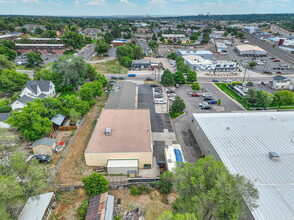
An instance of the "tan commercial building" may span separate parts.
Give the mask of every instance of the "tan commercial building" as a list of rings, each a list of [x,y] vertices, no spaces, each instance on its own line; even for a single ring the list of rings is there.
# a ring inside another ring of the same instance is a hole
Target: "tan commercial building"
[[[257,46],[245,44],[243,45],[237,45],[236,48],[237,51],[240,56],[266,56],[267,54],[267,52],[259,47]]]
[[[85,154],[85,158],[87,166],[106,166],[109,159],[110,160],[138,160],[139,168],[152,168],[153,152],[151,131],[150,114],[149,110],[133,110],[111,109],[104,109],[101,114],[88,144]]]

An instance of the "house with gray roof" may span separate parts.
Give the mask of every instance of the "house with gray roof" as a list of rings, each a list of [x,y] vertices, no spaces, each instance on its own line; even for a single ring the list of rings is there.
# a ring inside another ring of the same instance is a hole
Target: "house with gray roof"
[[[282,90],[286,89],[293,90],[294,86],[294,82],[292,80],[280,75],[276,75],[278,76],[274,76],[272,81],[269,81],[269,86],[273,89],[277,90],[281,90],[282,88]]]
[[[10,128],[11,127],[10,124],[3,122],[6,120],[10,117],[10,114],[8,113],[0,113],[0,128]]]
[[[49,137],[46,137],[39,139],[33,142],[31,146],[33,151],[35,155],[42,154],[49,155],[53,154],[54,151],[56,146],[56,139],[48,138]]]
[[[18,109],[24,108],[25,107],[27,102],[32,102],[37,98],[43,99],[47,97],[53,97],[55,94],[55,86],[51,81],[40,79],[42,80],[36,81],[28,81],[25,86],[20,95],[20,98],[17,100],[11,105],[13,110]]]

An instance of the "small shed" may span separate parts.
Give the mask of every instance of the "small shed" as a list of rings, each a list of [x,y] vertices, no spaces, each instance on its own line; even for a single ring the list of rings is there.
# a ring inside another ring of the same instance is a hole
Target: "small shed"
[[[95,196],[91,198],[90,199],[86,215],[85,219],[88,220],[113,220],[114,204],[114,196],[110,195],[106,192],[99,195]]]
[[[39,139],[33,142],[33,144],[31,146],[33,151],[35,155],[42,154],[49,155],[53,154],[54,151],[56,147],[56,139],[48,138],[49,137],[45,137],[40,139]]]
[[[53,191],[48,193],[42,194],[37,196],[31,197],[28,199],[20,214],[18,218],[18,220],[32,220],[30,219],[39,220],[48,219],[52,211],[52,207],[54,206],[55,198]]]
[[[51,122],[53,122],[54,129],[58,130],[56,129],[60,128],[58,127],[62,125],[66,117],[67,116],[65,116],[61,114],[57,114],[56,116],[51,119]]]
[[[139,164],[138,159],[109,159],[107,162],[107,173],[110,174],[122,174],[126,175],[131,172],[134,173],[138,174],[138,168]]]

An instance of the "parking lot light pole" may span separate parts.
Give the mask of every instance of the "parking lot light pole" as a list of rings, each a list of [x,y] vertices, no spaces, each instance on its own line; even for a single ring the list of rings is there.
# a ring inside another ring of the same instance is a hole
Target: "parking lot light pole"
[[[245,69],[243,78],[243,82],[245,82],[245,80],[247,69],[247,65],[245,65]]]

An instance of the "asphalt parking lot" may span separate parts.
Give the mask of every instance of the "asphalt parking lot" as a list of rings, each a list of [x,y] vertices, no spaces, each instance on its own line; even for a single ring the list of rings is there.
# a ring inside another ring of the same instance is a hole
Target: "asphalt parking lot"
[[[150,109],[151,127],[152,132],[163,132],[164,129],[168,129],[169,132],[173,132],[173,128],[168,114],[166,113],[156,113],[155,110],[153,95],[151,86],[149,85],[143,84],[138,86],[138,109]]]

